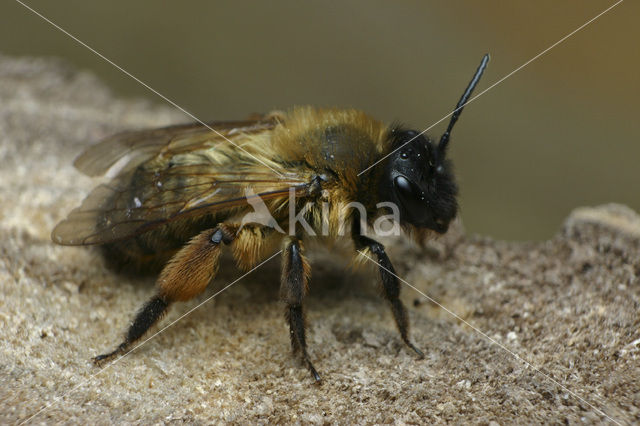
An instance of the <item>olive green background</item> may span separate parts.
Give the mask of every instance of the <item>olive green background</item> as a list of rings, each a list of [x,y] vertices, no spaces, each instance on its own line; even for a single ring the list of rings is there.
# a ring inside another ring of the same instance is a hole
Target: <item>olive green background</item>
[[[250,114],[302,104],[359,108],[387,122],[398,120],[417,129],[425,129],[451,111],[485,51],[493,56],[477,94],[614,3],[610,1],[446,1],[249,2],[59,1],[30,0],[26,3],[204,121],[242,118]],[[554,234],[573,207],[616,201],[640,210],[637,184],[640,179],[639,109],[640,33],[637,23],[639,3],[627,0],[469,105],[453,134],[452,153],[462,190],[461,198],[463,222],[469,231],[509,239],[543,240]],[[15,55],[58,56],[79,67],[96,73],[121,95],[164,101],[16,2],[6,1],[0,7],[0,52]],[[429,133],[438,137],[445,125],[444,121]]]

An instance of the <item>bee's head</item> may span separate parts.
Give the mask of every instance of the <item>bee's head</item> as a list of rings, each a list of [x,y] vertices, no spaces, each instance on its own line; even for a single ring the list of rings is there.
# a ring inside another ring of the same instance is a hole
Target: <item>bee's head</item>
[[[399,209],[401,222],[410,224],[420,228],[428,228],[440,233],[446,232],[452,219],[457,215],[457,186],[453,175],[450,161],[444,158],[444,153],[428,139],[414,130],[393,129],[391,135],[395,151],[388,157],[385,167],[380,188],[381,197],[385,200],[395,203]]]
[[[487,65],[490,56],[485,55],[481,63],[458,103],[449,123],[437,146],[420,132],[395,128],[390,133],[392,152],[386,157],[386,166],[380,186],[380,195],[383,200],[393,202],[398,206],[401,223],[413,225],[420,228],[428,228],[440,233],[446,232],[452,219],[454,219],[458,210],[457,199],[457,189],[450,161],[445,158],[451,131],[472,93]]]

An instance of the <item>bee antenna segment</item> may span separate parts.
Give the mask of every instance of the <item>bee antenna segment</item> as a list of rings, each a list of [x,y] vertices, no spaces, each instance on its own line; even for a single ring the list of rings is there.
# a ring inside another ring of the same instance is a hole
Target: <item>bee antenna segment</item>
[[[471,81],[470,82],[455,108],[451,117],[448,127],[441,137],[438,147],[438,157],[440,160],[444,159],[451,132],[453,127],[457,121],[465,105],[469,99],[472,93],[479,81],[488,63],[490,58],[489,54],[485,54]]]

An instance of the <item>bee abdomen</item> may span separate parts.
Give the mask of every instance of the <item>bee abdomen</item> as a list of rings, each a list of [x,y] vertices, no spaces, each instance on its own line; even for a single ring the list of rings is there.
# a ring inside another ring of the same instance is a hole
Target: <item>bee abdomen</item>
[[[217,222],[216,218],[205,217],[195,222],[187,221],[172,222],[157,228],[125,240],[104,244],[102,248],[102,253],[109,267],[117,271],[131,272],[138,274],[155,273],[162,269],[168,260],[194,236]]]
[[[101,246],[102,254],[107,264],[110,268],[119,272],[130,272],[138,274],[149,274],[158,272],[178,249],[151,252],[147,249],[140,246],[137,242],[137,238],[133,238],[128,240],[105,244]]]

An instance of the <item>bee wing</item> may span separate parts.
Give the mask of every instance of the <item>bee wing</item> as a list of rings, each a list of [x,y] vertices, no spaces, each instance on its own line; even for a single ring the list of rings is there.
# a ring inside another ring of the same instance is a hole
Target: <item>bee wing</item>
[[[80,157],[82,165],[97,174],[102,173],[124,156],[107,152],[106,147],[128,146],[134,156],[127,161],[119,174],[108,183],[96,187],[78,208],[74,209],[65,220],[59,223],[52,232],[53,242],[65,245],[81,245],[102,244],[126,239],[175,220],[205,215],[221,210],[247,206],[251,197],[259,197],[264,200],[285,199],[289,196],[289,191],[292,186],[298,195],[302,195],[308,190],[308,177],[287,173],[280,175],[268,167],[240,154],[227,142],[208,129],[182,128],[185,132],[179,132],[172,126],[164,136],[160,135],[162,129],[138,132],[139,139],[132,133],[122,133],[121,139],[111,138],[98,144]],[[265,123],[252,126],[244,126],[236,132],[230,127],[225,131],[229,137],[269,130]],[[212,164],[211,157],[203,154],[204,150],[216,150],[216,146],[226,153],[221,158],[228,158],[227,163]],[[97,157],[101,151],[110,158],[104,160]],[[243,161],[235,161],[234,154]]]
[[[235,121],[228,122],[194,123],[175,125],[162,128],[121,132],[105,139],[87,149],[75,159],[74,166],[83,173],[89,176],[102,176],[113,166],[121,160],[127,165],[121,172],[130,170],[154,157],[171,143],[175,138],[195,137],[207,135],[224,139],[232,139],[234,135],[240,133],[249,134],[273,129],[277,123],[277,119],[261,116],[255,120]],[[215,129],[219,134],[214,133],[211,129]]]

